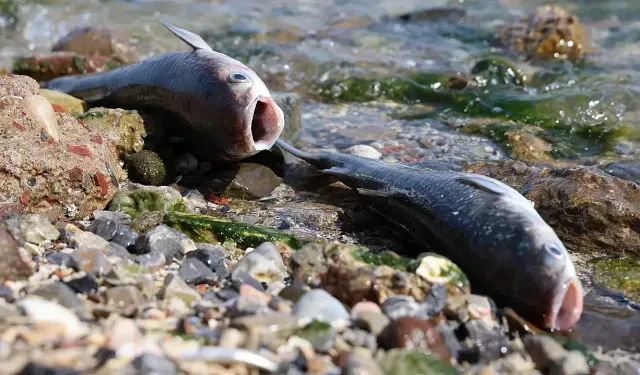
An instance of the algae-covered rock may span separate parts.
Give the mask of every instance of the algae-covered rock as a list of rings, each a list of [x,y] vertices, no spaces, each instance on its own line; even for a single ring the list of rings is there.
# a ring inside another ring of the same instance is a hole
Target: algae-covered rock
[[[234,242],[241,246],[256,247],[265,242],[271,242],[280,241],[295,249],[300,248],[303,244],[301,240],[286,232],[263,226],[245,224],[227,219],[195,214],[186,213],[172,212],[164,216],[164,223],[186,234],[196,242],[221,243],[228,241]]]
[[[29,76],[37,81],[48,81],[63,76],[103,72],[122,66],[122,63],[108,57],[100,56],[86,56],[75,53],[62,52],[58,53],[53,53],[46,55],[36,56],[20,57],[13,60],[12,73]]]
[[[594,263],[595,273],[594,271],[595,282],[607,288],[621,292],[627,297],[635,301],[640,301],[640,259],[636,258],[608,258],[595,261]]]
[[[606,251],[615,254],[640,254],[640,234],[637,230],[640,216],[640,185],[613,177],[594,167],[545,168],[528,166],[523,163],[510,160],[504,162],[476,163],[465,166],[466,171],[482,174],[504,182],[522,193],[526,198],[535,202],[536,209],[541,215],[554,229],[566,245],[572,250],[585,253]]]
[[[161,185],[165,182],[167,175],[167,169],[163,160],[154,152],[150,150],[144,150],[127,156],[126,161],[126,166],[129,178],[133,181],[145,185],[152,185],[156,186]]]
[[[142,117],[135,111],[128,111],[121,109],[112,109],[97,107],[77,116],[88,128],[94,131],[98,131],[106,136],[109,140],[113,141],[120,157],[124,157],[129,154],[141,151],[144,145],[145,128]]]
[[[471,73],[477,75],[476,80],[480,77],[488,84],[506,84],[523,85],[529,83],[533,75],[532,69],[527,69],[518,66],[513,62],[503,58],[497,57],[490,57],[479,61],[471,68]]]
[[[165,213],[176,211],[184,211],[186,208],[183,202],[181,194],[176,190],[168,186],[146,186],[135,183],[130,183],[121,188],[111,201],[109,205],[109,210],[123,212],[135,218],[140,214],[144,212],[157,211]]]
[[[61,107],[67,111],[72,114],[80,114],[84,112],[87,108],[86,103],[82,100],[61,92],[40,88],[40,94],[50,101],[54,106],[56,105]]]
[[[537,8],[530,14],[517,21],[502,28],[497,36],[498,41],[509,50],[522,53],[528,58],[549,59],[576,60],[593,51],[589,41],[587,30],[578,20],[577,16],[556,5],[545,5]]]
[[[416,349],[412,350],[397,349],[393,349],[386,352],[383,359],[379,362],[384,373],[387,375],[422,374],[445,375],[450,375],[461,374],[454,367],[441,361],[435,357],[422,351]]]
[[[524,162],[533,163],[548,163],[553,161],[554,159],[551,153],[553,149],[552,145],[539,137],[527,128],[522,130],[510,131],[506,133],[506,143],[510,150],[511,157]]]

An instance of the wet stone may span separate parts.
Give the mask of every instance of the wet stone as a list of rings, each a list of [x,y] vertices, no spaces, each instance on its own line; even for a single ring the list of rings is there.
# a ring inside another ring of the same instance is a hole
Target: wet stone
[[[83,372],[70,368],[57,367],[55,368],[49,367],[34,363],[29,363],[16,375],[77,375],[81,375]]]
[[[177,374],[177,369],[175,364],[170,359],[152,354],[147,353],[135,358],[132,362],[133,367],[135,368],[137,375],[172,375]]]
[[[197,259],[203,263],[216,274],[218,278],[222,279],[226,278],[230,274],[228,270],[224,261],[224,253],[220,250],[216,248],[210,250],[200,249],[188,252],[186,255],[186,259],[193,258]],[[195,246],[199,246],[198,244]]]
[[[509,345],[509,340],[497,326],[490,326],[482,320],[471,320],[460,326],[456,333],[460,341],[466,340],[471,350],[465,352],[465,357],[460,359],[473,363],[480,361],[487,362],[495,360],[507,353]]]
[[[121,227],[114,235],[111,242],[119,245],[128,250],[135,248],[135,244],[138,234],[128,228],[123,228]]]
[[[254,278],[247,272],[241,269],[237,269],[231,272],[231,278],[234,289],[238,290],[242,285],[247,284],[260,291],[264,291],[265,289],[263,285],[259,281]]]
[[[139,233],[143,233],[157,226],[163,222],[163,213],[158,211],[141,212],[133,221],[130,227],[130,230]]]
[[[322,322],[313,321],[295,333],[295,335],[304,339],[310,342],[315,350],[320,353],[327,353],[333,346],[337,332],[330,324]]]
[[[91,224],[88,229],[91,232],[99,236],[108,241],[110,241],[118,231],[119,227],[118,222],[104,217],[100,217],[102,218],[95,219]]]
[[[548,370],[553,363],[560,363],[567,354],[567,351],[562,346],[562,345],[552,338],[548,336],[536,335],[528,335],[522,340],[527,351],[536,365],[536,368],[544,372]]]
[[[11,303],[15,300],[12,290],[6,286],[0,285],[0,299],[4,299],[6,302]]]
[[[182,259],[186,250],[195,250],[195,244],[182,233],[163,224],[148,231],[139,236],[136,241],[135,254],[145,254],[154,251],[162,253],[169,264],[175,258]],[[188,248],[184,249],[186,245]]]
[[[438,315],[444,308],[446,304],[447,300],[447,292],[445,288],[442,284],[434,284],[430,290],[425,297],[423,302],[420,307],[418,315],[423,318],[433,317]]]
[[[59,251],[50,253],[46,257],[47,261],[52,264],[67,268],[70,268],[75,270],[79,270],[79,265],[76,260],[71,254]]]
[[[98,283],[93,276],[90,275],[83,272],[80,276],[72,275],[64,279],[64,283],[74,291],[74,292],[82,294],[89,294],[96,293],[99,287]]]
[[[132,221],[131,216],[123,212],[111,211],[105,211],[97,210],[93,212],[93,216],[95,220],[105,219],[115,221],[119,227],[122,226],[129,226]]]
[[[580,352],[576,351],[570,351],[563,359],[559,361],[552,364],[548,374],[553,375],[586,375],[590,374],[590,368],[584,356]]]
[[[142,151],[129,155],[126,159],[127,169],[130,179],[135,182],[145,185],[150,185],[157,186],[162,185],[167,177],[167,169],[163,161],[158,154],[150,150],[142,150]]]
[[[218,280],[218,276],[213,271],[197,258],[186,258],[183,262],[178,271],[178,275],[188,284],[194,285],[201,284],[213,284]]]
[[[72,311],[80,317],[87,317],[88,313],[84,304],[77,296],[75,291],[64,283],[59,281],[54,281],[37,289],[30,294],[41,297],[52,302],[54,302]]]
[[[322,289],[314,289],[303,295],[293,306],[292,313],[302,319],[314,319],[323,322],[332,323],[343,320],[349,320],[350,315],[340,301]]]
[[[78,264],[80,269],[93,275],[106,275],[111,270],[112,266],[101,250],[93,248],[89,248],[87,249],[77,249],[72,254]]]
[[[420,306],[413,297],[400,295],[393,295],[384,300],[381,306],[383,311],[390,319],[395,320],[399,319],[403,317],[411,316],[415,316],[419,310]]]
[[[152,272],[163,268],[166,264],[166,260],[165,255],[159,252],[153,251],[146,254],[139,255],[135,256],[136,262],[152,271]]]
[[[266,197],[277,187],[281,184],[281,179],[270,169],[262,165],[251,163],[241,163],[235,176],[224,192],[224,196],[251,200]]]
[[[404,348],[411,349],[415,348],[430,349],[433,355],[442,361],[447,363],[451,360],[451,355],[447,347],[444,343],[436,324],[425,320],[413,317],[403,317],[390,323],[380,335],[378,338],[378,344],[383,348],[389,350],[395,348]]]
[[[270,242],[265,242],[247,254],[236,263],[234,270],[244,270],[257,280],[268,285],[276,281],[283,281],[286,276],[286,270],[282,258],[275,245]]]
[[[324,259],[322,248],[314,244],[304,246],[292,254],[290,261],[292,272],[292,276],[294,280],[302,282],[313,287],[319,286],[320,282],[320,275],[325,273],[327,269]]]

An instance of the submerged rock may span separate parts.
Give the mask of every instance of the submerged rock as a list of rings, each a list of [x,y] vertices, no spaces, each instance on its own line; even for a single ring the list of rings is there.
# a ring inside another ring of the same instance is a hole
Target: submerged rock
[[[594,275],[594,282],[609,289],[621,292],[626,297],[636,302],[640,303],[640,259],[626,258],[608,258],[595,261],[594,266],[595,270]]]
[[[123,64],[128,64],[136,62],[139,58],[136,46],[125,41],[112,30],[105,27],[88,26],[75,28],[68,34],[59,40],[53,45],[52,50],[54,52],[64,51],[77,53],[88,56],[102,56],[112,58],[113,60]]]
[[[93,55],[95,56],[87,56],[71,52],[59,52],[41,55],[21,57],[14,59],[13,63],[12,72],[16,74],[28,76],[38,81],[48,81],[62,76],[104,72],[121,66],[123,64],[108,57]]]

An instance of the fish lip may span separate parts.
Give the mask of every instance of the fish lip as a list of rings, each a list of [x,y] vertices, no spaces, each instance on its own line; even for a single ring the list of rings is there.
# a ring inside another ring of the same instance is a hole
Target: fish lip
[[[583,289],[581,284],[577,277],[573,276],[560,285],[557,293],[550,310],[545,320],[546,327],[555,330],[565,331],[571,329],[580,319],[583,309]]]
[[[247,146],[246,152],[254,154],[261,151],[271,149],[282,132],[284,125],[284,114],[282,110],[273,100],[269,95],[258,95],[247,107],[245,113],[245,119],[243,137],[243,143]]]

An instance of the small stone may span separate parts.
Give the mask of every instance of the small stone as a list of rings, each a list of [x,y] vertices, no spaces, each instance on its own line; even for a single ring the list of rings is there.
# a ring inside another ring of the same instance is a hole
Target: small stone
[[[75,291],[63,282],[55,281],[45,285],[34,291],[31,294],[59,304],[64,307],[72,311],[79,316],[83,318],[88,316],[88,313],[84,304],[76,295]]]
[[[35,265],[31,262],[31,258],[27,252],[20,249],[20,245],[7,229],[5,224],[0,223],[0,283],[3,283],[8,280],[15,281],[26,279],[34,273]]]
[[[37,322],[59,324],[65,327],[65,337],[72,340],[82,337],[88,332],[87,326],[79,320],[77,316],[73,312],[57,303],[40,299],[38,298],[28,297],[21,301],[21,306],[30,318]]]
[[[420,306],[413,297],[400,295],[393,295],[384,300],[382,304],[382,309],[384,312],[390,319],[395,320],[402,318],[402,317],[415,316],[419,310]]]
[[[140,329],[133,319],[120,318],[114,321],[106,331],[106,334],[108,342],[108,348],[116,352],[116,356],[137,356],[143,350],[143,335]]]
[[[108,289],[106,293],[107,303],[121,307],[137,307],[141,305],[145,302],[145,299],[138,288],[134,286],[121,286]]]
[[[550,375],[586,375],[590,374],[590,368],[584,356],[578,351],[573,350],[568,352],[568,353],[561,361],[555,362],[551,365],[549,372]]]
[[[133,367],[135,368],[137,375],[173,375],[177,374],[177,367],[171,360],[165,357],[159,356],[152,354],[146,353],[135,358],[132,362]]]
[[[121,228],[116,232],[111,240],[111,242],[119,245],[128,250],[135,249],[135,244],[138,234],[128,228],[119,227]]]
[[[60,233],[51,223],[48,218],[37,214],[24,216],[20,221],[20,229],[23,236],[26,241],[36,244],[41,245],[46,241],[53,241],[59,239]]]
[[[203,263],[217,275],[219,279],[223,279],[229,276],[229,272],[224,261],[225,254],[224,250],[220,246],[220,250],[215,248],[211,250],[199,249],[191,251],[186,254],[187,259],[191,258],[195,258],[199,260]],[[198,243],[195,245],[199,247]]]
[[[90,248],[86,249],[77,249],[71,254],[79,265],[79,269],[96,276],[105,275],[111,270],[112,266],[102,251],[94,248]]]
[[[460,373],[447,362],[441,361],[435,356],[420,350],[394,349],[384,352],[384,356],[379,362],[384,374],[389,375],[414,374],[428,374],[451,375],[456,375]]]
[[[360,325],[361,326],[373,334],[377,336],[381,333],[390,322],[390,320],[387,316],[380,312],[370,311],[362,311],[357,314],[357,320]]]
[[[226,328],[222,333],[219,342],[218,346],[222,348],[233,349],[240,347],[243,345],[247,337],[245,333],[237,329],[233,328]]]
[[[127,170],[130,178],[133,181],[144,185],[161,186],[167,177],[167,169],[163,161],[158,154],[150,150],[142,150],[142,151],[129,155],[126,159]]]
[[[335,329],[328,323],[313,321],[295,333],[296,336],[303,338],[311,343],[315,351],[322,353],[327,353],[333,346],[337,333]]]
[[[382,153],[370,146],[366,145],[354,145],[344,150],[345,153],[353,155],[376,160],[380,160],[382,157]]]
[[[136,262],[147,268],[152,272],[156,271],[163,268],[166,264],[166,260],[165,255],[159,252],[153,251],[148,253],[140,255],[135,256]]]
[[[368,301],[363,301],[358,303],[352,307],[351,312],[352,317],[356,318],[360,315],[359,314],[366,311],[371,312],[378,313],[382,313],[382,311],[380,307],[376,303]]]
[[[553,363],[561,363],[563,359],[567,354],[567,350],[562,347],[562,345],[552,338],[547,336],[537,335],[527,335],[522,340],[527,351],[536,365],[536,368],[543,372],[547,371]]]
[[[98,292],[99,285],[95,278],[88,274],[81,272],[80,275],[76,274],[70,276],[64,279],[64,283],[74,291],[74,292],[82,294],[92,294]]]
[[[434,284],[426,296],[424,301],[421,305],[418,314],[420,317],[425,318],[434,317],[441,313],[445,306],[447,302],[447,298],[448,294],[445,288],[442,284]]]
[[[235,289],[239,290],[240,286],[247,284],[255,288],[260,291],[264,291],[265,289],[262,284],[245,271],[241,269],[236,269],[231,273],[231,277],[232,283]]]
[[[79,270],[80,268],[76,260],[71,255],[71,254],[59,251],[50,253],[45,257],[49,263],[57,265],[63,268],[70,268],[75,270]]]
[[[298,301],[300,297],[302,297],[308,290],[298,284],[294,284],[286,287],[281,290],[278,294],[279,297],[285,299],[294,303]]]
[[[363,348],[357,348],[350,352],[342,366],[342,375],[384,375],[377,362],[373,358],[370,352]]]
[[[266,197],[276,188],[282,183],[281,178],[276,175],[272,170],[265,166],[259,164],[249,163],[241,163],[235,176],[223,194],[226,197],[231,197],[251,200]]]
[[[188,285],[182,278],[175,274],[169,274],[165,279],[165,284],[163,294],[165,300],[168,300],[172,298],[177,298],[181,300],[188,305],[199,300],[201,298],[199,293]]]
[[[325,274],[327,270],[327,266],[324,259],[323,248],[317,244],[309,244],[304,246],[292,254],[290,261],[290,265],[292,270],[292,278],[295,280],[311,286],[316,286],[320,284],[320,275]]]
[[[251,315],[261,315],[273,312],[267,305],[264,296],[257,297],[252,295],[242,295],[235,299],[234,304],[232,308],[229,312],[230,316],[236,318]],[[246,285],[243,285],[243,289],[245,289]]]
[[[126,248],[114,242],[110,242],[104,252],[105,255],[110,258],[118,258],[125,259],[133,261],[136,258],[132,254],[128,252]]]
[[[416,348],[429,349],[433,355],[445,363],[449,363],[451,359],[451,355],[443,341],[440,332],[435,324],[425,320],[413,317],[403,317],[390,323],[378,337],[378,342],[381,347],[388,350],[395,348],[403,348],[412,349]]]
[[[121,212],[95,210],[93,213],[93,216],[95,220],[105,219],[115,221],[119,227],[122,226],[129,226],[132,221],[131,216],[125,213]]]
[[[200,260],[192,257],[184,260],[178,271],[178,275],[188,284],[194,285],[201,284],[213,284],[218,280],[218,276]]]
[[[207,201],[203,194],[199,191],[194,189],[189,191],[183,196],[183,200],[189,212],[194,212],[198,213],[207,207]]]
[[[154,251],[162,253],[165,257],[169,264],[175,258],[182,259],[186,251],[196,250],[195,244],[184,234],[163,224],[144,233],[136,239],[135,254],[145,254]]]
[[[377,346],[376,336],[367,331],[361,329],[355,328],[349,328],[344,331],[341,336],[348,344],[354,347],[363,347],[372,350],[372,351],[377,349],[378,345]]]
[[[63,368],[59,367],[53,368],[39,364],[29,362],[25,367],[20,370],[19,375],[45,375],[80,375],[81,373],[80,371],[70,368]]]
[[[3,285],[0,285],[0,299],[4,299],[6,302],[11,303],[15,300],[13,293],[11,289]]]
[[[108,241],[112,240],[112,239],[117,232],[119,227],[117,222],[110,219],[104,218],[95,219],[91,224],[88,229],[91,232],[99,236]]]
[[[459,339],[468,338],[470,341],[470,350],[466,352],[465,357],[462,359],[471,362],[480,361],[484,363],[498,359],[508,352],[509,344],[509,340],[497,325],[490,326],[483,320],[470,320],[463,325],[455,332]]]
[[[82,231],[76,228],[77,229],[72,230],[70,234],[69,245],[77,249],[82,250],[97,250],[102,252],[106,249],[109,244],[109,242],[105,240],[101,237],[95,234],[90,232]]]
[[[243,270],[259,281],[264,282],[268,285],[276,281],[283,281],[286,276],[286,272],[281,255],[277,250],[275,245],[270,242],[265,242],[239,260],[235,265],[234,270]]]
[[[297,301],[293,307],[292,313],[302,319],[314,319],[323,322],[332,323],[343,320],[345,321],[349,319],[349,313],[340,301],[322,289],[313,289],[305,294]]]

